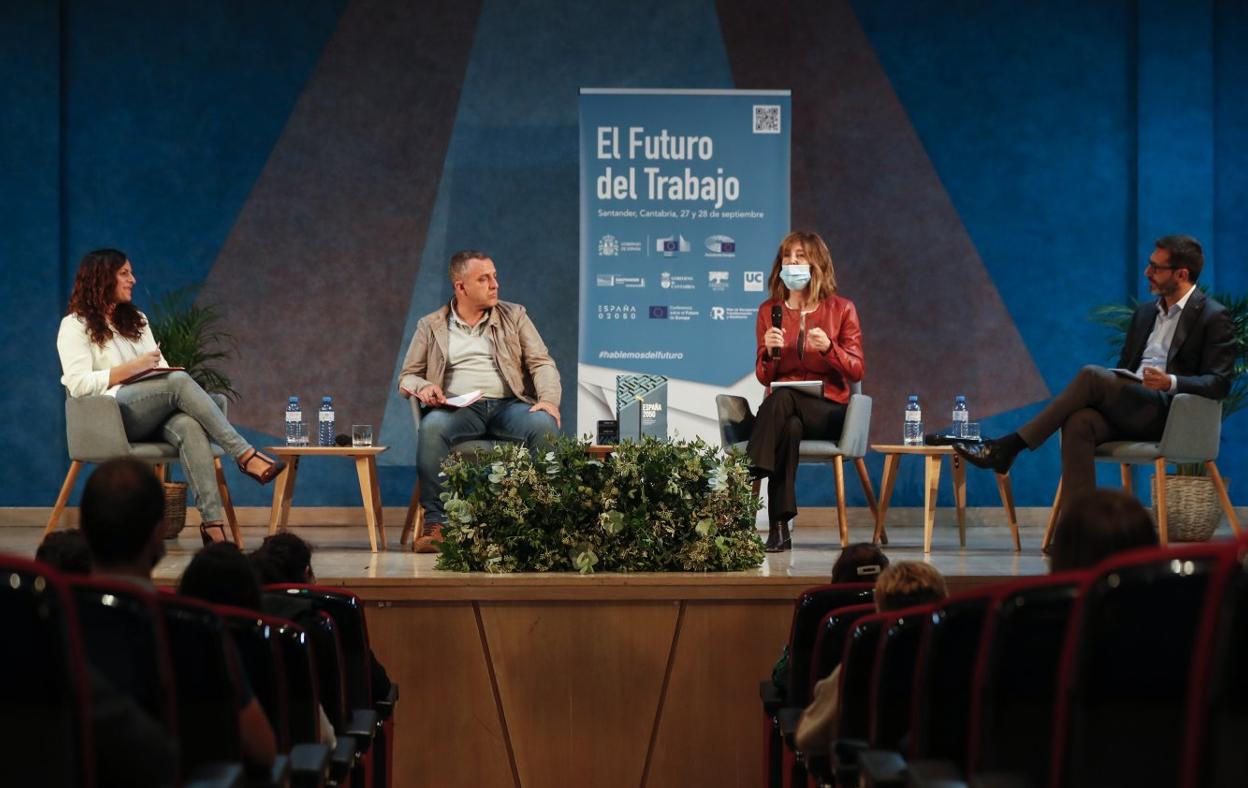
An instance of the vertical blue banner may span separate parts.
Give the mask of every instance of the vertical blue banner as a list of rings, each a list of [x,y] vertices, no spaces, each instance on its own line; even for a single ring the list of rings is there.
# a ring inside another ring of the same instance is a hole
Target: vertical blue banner
[[[790,92],[778,91],[583,89],[580,95],[580,320],[578,380],[578,434],[594,433],[597,420],[614,418],[616,376],[623,374],[661,375],[668,378],[668,425],[671,435],[719,443],[714,397],[719,392],[740,393],[757,402],[763,391],[753,378],[756,309],[767,298],[766,280],[779,243],[790,227]]]

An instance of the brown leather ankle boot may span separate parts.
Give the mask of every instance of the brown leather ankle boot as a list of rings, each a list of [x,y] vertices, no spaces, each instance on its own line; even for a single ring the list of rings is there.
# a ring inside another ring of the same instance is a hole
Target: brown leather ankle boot
[[[441,532],[442,528],[441,524],[434,524],[424,526],[422,535],[413,541],[413,552],[427,554],[440,552],[435,543],[441,544],[442,539]]]

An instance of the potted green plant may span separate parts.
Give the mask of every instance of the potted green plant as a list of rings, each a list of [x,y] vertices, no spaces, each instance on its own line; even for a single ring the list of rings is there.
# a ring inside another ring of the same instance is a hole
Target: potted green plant
[[[239,397],[229,377],[219,365],[234,356],[235,340],[224,328],[224,317],[216,307],[210,304],[195,304],[194,287],[185,287],[168,293],[156,300],[148,315],[152,331],[166,360],[171,366],[182,367],[210,394],[219,394],[236,401]],[[174,538],[185,526],[187,485],[183,482],[165,481],[167,538]]]
[[[232,400],[238,400],[238,394],[228,376],[218,365],[234,356],[235,340],[224,328],[224,317],[213,304],[195,304],[193,287],[186,287],[167,293],[157,301],[148,316],[153,334],[160,346],[164,358],[173,366],[184,367],[206,392],[221,394]]]
[[[1168,526],[1171,540],[1180,541],[1203,541],[1210,538],[1221,522],[1222,512],[1215,487],[1201,464],[1185,465],[1175,465],[1175,473],[1165,476]],[[1231,390],[1222,403],[1222,421],[1248,405],[1248,297],[1214,293],[1211,297],[1223,305],[1231,316],[1237,348]],[[1133,298],[1129,304],[1106,304],[1092,310],[1090,319],[1110,329],[1111,359],[1116,359],[1124,340],[1134,311],[1140,302]],[[1158,479],[1152,479],[1152,502],[1156,508]],[[1209,294],[1202,286],[1201,291]]]

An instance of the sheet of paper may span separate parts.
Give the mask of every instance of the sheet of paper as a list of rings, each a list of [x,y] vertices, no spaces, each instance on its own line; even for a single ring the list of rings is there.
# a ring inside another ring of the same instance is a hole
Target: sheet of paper
[[[471,404],[482,397],[482,393],[479,389],[465,394],[445,399],[445,405],[457,408],[461,408]]]
[[[774,382],[770,384],[772,389],[783,388],[791,388],[798,392],[812,396],[822,397],[823,393],[823,385],[821,381],[817,380],[810,380],[806,381],[790,381]]]

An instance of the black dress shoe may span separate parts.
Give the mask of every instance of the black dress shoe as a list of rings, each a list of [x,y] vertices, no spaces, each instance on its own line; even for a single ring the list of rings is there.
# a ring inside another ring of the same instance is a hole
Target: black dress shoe
[[[765,546],[765,552],[775,553],[790,550],[792,546],[791,536],[787,522],[778,522],[771,524],[768,542]]]
[[[779,523],[773,522],[769,524],[769,533],[764,546],[765,552],[778,552],[779,536]]]
[[[1007,474],[1018,452],[1007,449],[999,440],[987,440],[979,443],[971,443],[961,442],[953,444],[955,452],[972,464],[980,468],[991,470],[999,474]]]

